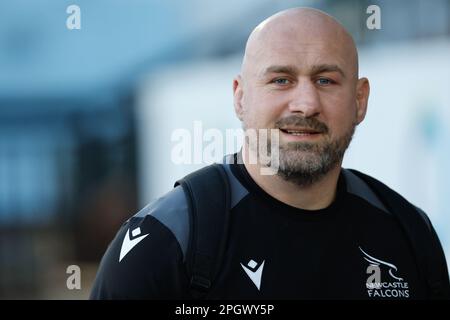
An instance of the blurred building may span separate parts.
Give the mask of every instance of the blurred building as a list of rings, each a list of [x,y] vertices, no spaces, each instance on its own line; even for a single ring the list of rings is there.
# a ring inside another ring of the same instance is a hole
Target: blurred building
[[[361,75],[367,75],[373,84],[366,121],[358,130],[344,164],[374,174],[428,212],[450,257],[450,200],[446,193],[450,186],[450,131],[449,55],[450,51],[450,0],[401,0],[367,1],[363,0],[315,1],[286,0],[174,1],[138,0],[127,3],[118,0],[40,1],[8,0],[0,4],[0,298],[86,298],[100,258],[119,226],[142,206],[170,189],[177,178],[205,164],[176,166],[170,160],[172,130],[184,128],[192,132],[195,120],[202,120],[203,129],[215,128],[222,132],[240,126],[233,114],[231,88],[232,77],[237,73],[247,36],[260,21],[277,11],[294,6],[312,6],[326,11],[342,22],[354,36],[360,50]],[[82,292],[66,289],[66,267],[71,264],[81,265],[83,279]],[[381,8],[382,30],[368,30],[366,8],[373,3]],[[81,30],[68,30],[66,7],[75,3],[81,8]]]

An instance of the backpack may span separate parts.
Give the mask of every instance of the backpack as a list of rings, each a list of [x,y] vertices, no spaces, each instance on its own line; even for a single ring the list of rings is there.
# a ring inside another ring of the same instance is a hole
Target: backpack
[[[222,164],[215,163],[189,174],[176,182],[175,186],[181,185],[186,195],[190,215],[189,228],[189,241],[186,258],[186,267],[188,276],[190,280],[190,296],[196,299],[205,298],[211,288],[221,269],[227,242],[230,212],[231,190],[227,175]],[[428,217],[419,209],[415,207],[400,195],[379,181],[356,170],[350,169],[343,169],[351,172],[365,182],[395,217],[407,237],[412,248],[420,279],[425,283],[429,299],[450,299],[450,285],[447,267],[442,247]]]

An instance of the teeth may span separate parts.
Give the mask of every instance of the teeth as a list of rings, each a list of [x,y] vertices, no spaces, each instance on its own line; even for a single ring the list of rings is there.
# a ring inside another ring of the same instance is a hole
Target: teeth
[[[303,132],[304,133],[300,132],[289,132],[289,134],[294,135],[300,136],[301,135],[308,135],[311,133],[307,133]]]
[[[289,131],[288,129],[287,133],[294,135],[302,135],[309,134],[313,134],[312,132],[296,131]]]

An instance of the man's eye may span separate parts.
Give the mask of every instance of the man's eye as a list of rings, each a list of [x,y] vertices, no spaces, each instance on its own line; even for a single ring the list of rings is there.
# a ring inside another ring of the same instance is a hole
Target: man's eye
[[[329,79],[325,78],[318,78],[320,79],[316,80],[316,83],[320,85],[328,85],[333,83],[333,81]]]
[[[290,81],[288,79],[284,78],[279,78],[274,80],[273,79],[273,83],[282,85],[286,85],[290,83]]]

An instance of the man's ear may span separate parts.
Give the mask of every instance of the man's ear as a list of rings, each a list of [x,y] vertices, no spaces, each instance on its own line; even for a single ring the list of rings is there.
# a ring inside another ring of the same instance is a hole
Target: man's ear
[[[243,92],[242,83],[242,78],[239,74],[233,81],[233,88],[234,104],[235,112],[240,121],[243,121],[243,113],[244,111],[242,105]]]
[[[357,82],[356,94],[357,120],[357,124],[361,123],[364,119],[367,111],[368,101],[370,90],[370,86],[369,82],[367,78],[360,78]]]

